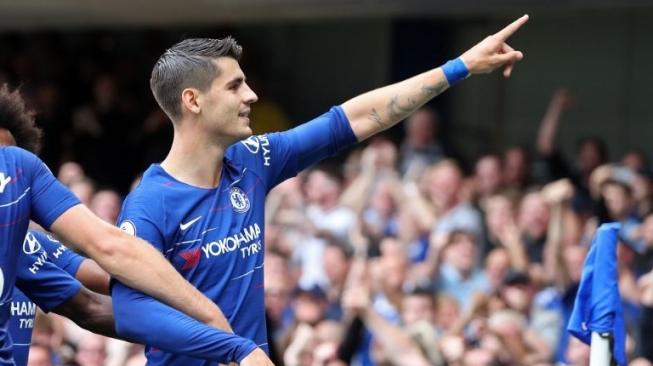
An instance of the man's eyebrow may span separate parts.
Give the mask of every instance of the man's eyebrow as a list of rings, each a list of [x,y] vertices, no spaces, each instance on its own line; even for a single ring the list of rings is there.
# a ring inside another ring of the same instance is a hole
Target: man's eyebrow
[[[227,85],[230,86],[242,83],[246,80],[244,76],[238,76],[228,82]]]

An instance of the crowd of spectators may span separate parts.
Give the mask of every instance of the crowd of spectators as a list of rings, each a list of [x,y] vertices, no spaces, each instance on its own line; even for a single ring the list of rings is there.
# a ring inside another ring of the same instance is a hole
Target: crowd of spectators
[[[583,263],[598,224],[617,221],[623,225],[619,238],[619,282],[628,333],[627,348],[631,365],[650,365],[653,360],[651,322],[653,299],[653,180],[645,153],[630,150],[617,162],[608,162],[605,144],[595,137],[579,140],[574,158],[565,159],[555,140],[564,112],[573,106],[573,97],[566,90],[555,91],[531,149],[517,146],[479,156],[468,174],[440,148],[437,111],[423,107],[405,122],[405,138],[398,147],[385,137],[373,138],[366,146],[350,152],[344,165],[320,166],[282,184],[268,196],[266,230],[266,300],[271,333],[279,362],[287,366],[348,365],[589,365],[589,348],[565,332],[581,275]]]
[[[468,173],[442,146],[438,112],[426,106],[404,122],[405,138],[398,144],[381,135],[341,157],[344,163],[322,164],[285,182],[271,192],[266,203],[265,294],[270,342],[274,364],[290,366],[347,365],[588,365],[589,348],[565,333],[586,254],[598,224],[610,221],[622,222],[619,250],[619,281],[628,333],[627,349],[633,366],[651,365],[653,358],[653,177],[646,153],[632,150],[610,163],[604,142],[593,137],[579,140],[574,158],[565,158],[555,140],[564,111],[573,107],[573,98],[564,89],[554,93],[537,135],[525,145],[479,155]],[[47,36],[37,47],[24,47],[17,41],[7,43],[13,58],[0,57],[0,78],[21,87],[46,134],[44,160],[58,172],[58,177],[105,221],[115,223],[123,197],[146,164],[163,159],[172,133],[166,117],[153,105],[146,83],[137,84],[133,75],[147,75],[152,62],[133,63],[129,55],[112,55],[104,62],[106,44],[99,42],[98,49],[68,65],[62,62],[70,59],[49,48]],[[36,321],[29,365],[132,366],[145,365],[141,347],[85,333],[60,317],[40,314]],[[85,94],[69,85],[84,85]],[[40,59],[50,66],[35,64]]]

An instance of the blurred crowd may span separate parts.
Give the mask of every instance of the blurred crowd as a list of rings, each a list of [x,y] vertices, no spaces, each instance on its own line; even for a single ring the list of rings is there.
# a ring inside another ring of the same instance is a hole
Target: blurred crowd
[[[122,194],[128,193],[130,181],[151,162],[163,159],[172,140],[172,128],[166,117],[156,105],[149,88],[148,75],[161,51],[178,39],[175,35],[167,35],[161,32],[121,34],[97,32],[98,33],[64,34],[49,33],[33,35],[1,35],[2,51],[0,55],[0,82],[19,88],[29,107],[37,112],[37,123],[44,131],[44,145],[39,157],[54,170],[67,161],[75,161],[84,169],[85,173],[98,187],[115,189]]]
[[[630,150],[617,162],[608,162],[605,144],[597,138],[580,139],[574,157],[566,160],[555,141],[564,112],[573,106],[573,98],[565,89],[555,92],[530,149],[518,146],[478,156],[471,172],[464,172],[457,161],[446,155],[438,135],[439,117],[435,110],[424,107],[405,121],[405,138],[398,146],[384,137],[373,138],[367,146],[350,152],[344,165],[320,166],[280,185],[268,195],[266,233],[266,304],[278,364],[289,366],[346,365],[458,365],[462,366],[507,365],[589,365],[589,348],[565,332],[581,275],[583,263],[597,226],[605,222],[622,222],[619,240],[619,282],[628,333],[627,348],[631,365],[652,365],[653,275],[653,176],[645,153]]]
[[[565,157],[557,143],[557,132],[565,111],[573,106],[573,97],[562,89],[553,95],[533,142],[480,155],[468,171],[446,150],[440,134],[441,121],[437,111],[425,106],[404,122],[405,136],[399,143],[381,135],[343,155],[338,163],[321,164],[282,184],[271,192],[266,203],[265,290],[268,326],[273,362],[285,366],[390,365],[476,365],[588,365],[589,348],[565,333],[587,251],[596,227],[604,222],[622,222],[619,250],[619,282],[628,334],[627,347],[632,366],[650,365],[653,360],[653,201],[653,174],[646,153],[632,150],[610,163],[605,143],[597,138],[579,139],[573,158]],[[17,85],[38,114],[37,121],[45,129],[44,159],[91,210],[108,222],[115,223],[124,196],[147,164],[163,159],[170,142],[171,128],[165,116],[154,106],[146,83],[135,82],[148,74],[153,60],[115,51],[110,42],[88,40],[88,52],[77,60],[70,52],[86,42],[83,38],[70,40],[68,45],[45,37],[26,46],[18,38],[5,40],[6,53],[0,56],[0,80]],[[61,317],[40,314],[36,320],[29,365],[132,366],[145,365],[141,347],[86,333]],[[152,41],[153,57],[166,46]]]

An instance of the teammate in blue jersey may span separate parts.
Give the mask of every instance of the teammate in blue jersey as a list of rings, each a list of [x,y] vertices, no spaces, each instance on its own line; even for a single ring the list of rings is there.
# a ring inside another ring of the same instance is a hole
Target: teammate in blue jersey
[[[40,130],[34,126],[33,113],[26,110],[24,103],[18,92],[11,92],[5,84],[0,89],[0,139],[2,145],[17,145],[18,147],[0,147],[0,236],[3,243],[0,247],[0,366],[14,365],[11,338],[8,334],[8,322],[11,312],[11,303],[16,276],[18,254],[31,219],[86,253],[116,278],[155,297],[201,321],[216,327],[224,327],[227,322],[219,308],[182,278],[158,252],[145,243],[104,222],[95,216],[56,180],[44,164],[33,154],[22,148],[37,151],[40,140]],[[229,359],[240,360],[243,365],[255,365],[263,352],[254,351],[253,343],[240,337],[205,325],[212,337],[208,345],[221,350],[206,358],[218,360]],[[149,338],[140,338],[142,342],[156,343],[159,336],[150,324],[139,324]],[[171,307],[168,312],[178,314]]]
[[[82,327],[91,331],[108,336],[115,337],[113,314],[109,298],[90,291],[83,286],[75,277],[88,278],[91,285],[100,285],[96,288],[104,293],[108,293],[109,276],[101,270],[94,269],[97,265],[92,261],[74,253],[51,236],[37,231],[28,231],[17,260],[17,281],[10,307],[11,315],[9,330],[13,343],[13,355],[16,366],[25,366],[27,362],[37,304],[45,312],[51,311],[69,318]],[[80,268],[85,261],[84,268]]]
[[[110,297],[98,295],[109,293],[109,276],[92,260],[74,253],[49,234],[31,230],[26,236],[18,262],[17,284],[11,306],[10,333],[14,342],[14,359],[17,366],[24,366],[27,361],[36,305],[47,311],[51,311],[70,318],[81,327],[96,333],[115,338],[124,338],[115,332],[113,312]],[[173,330],[158,332],[146,339],[139,338],[125,339],[129,341],[144,343],[150,339],[155,346],[165,347],[167,343],[160,340],[168,338],[170,332],[192,335],[199,328],[208,328],[202,331],[208,336],[209,344],[189,353],[200,357],[205,356],[210,359],[229,359],[230,347],[225,347],[225,342],[214,342],[215,336],[210,333],[220,333],[199,323],[184,330]],[[179,312],[171,309],[165,309],[161,303],[153,302],[146,310],[147,314],[133,320],[139,327],[148,328],[148,322],[157,321],[163,310],[166,318],[181,316]],[[92,289],[98,293],[90,292],[86,287]],[[181,341],[191,342],[190,338]]]
[[[257,97],[249,87],[238,62],[242,48],[232,39],[189,39],[174,45],[159,58],[152,72],[150,83],[155,99],[171,120],[174,128],[174,139],[169,153],[161,164],[154,164],[145,172],[140,184],[126,199],[119,221],[122,229],[146,240],[163,253],[180,273],[217,304],[227,317],[235,333],[254,341],[259,348],[268,351],[264,316],[263,269],[264,208],[265,196],[274,186],[312,164],[394,125],[425,103],[470,74],[487,73],[505,65],[504,75],[509,77],[514,63],[523,57],[521,52],[513,50],[505,41],[529,18],[524,16],[497,33],[488,37],[456,59],[442,66],[401,82],[363,94],[292,130],[253,137],[248,114]],[[139,316],[148,302],[148,297],[117,283],[112,290],[115,312]],[[147,348],[148,365],[210,365],[208,361],[180,354]],[[117,329],[138,334],[139,329],[124,316],[117,320]]]

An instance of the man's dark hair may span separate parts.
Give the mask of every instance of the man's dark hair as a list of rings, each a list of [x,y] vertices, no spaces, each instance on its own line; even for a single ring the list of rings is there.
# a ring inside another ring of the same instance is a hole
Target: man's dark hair
[[[334,248],[340,251],[344,258],[348,260],[352,259],[354,255],[354,248],[350,245],[329,234],[323,235],[318,235],[318,237],[323,236],[326,240],[326,246]]]
[[[23,99],[18,90],[10,90],[7,84],[3,84],[0,88],[0,127],[10,132],[15,141],[17,146],[36,154],[40,153],[41,145],[42,130],[35,125],[35,113],[27,108]]]
[[[591,136],[593,137],[584,137],[577,141],[576,146],[576,151],[579,152],[583,146],[587,145],[591,145],[596,149],[602,164],[608,160],[608,149],[604,141],[597,137]]]
[[[418,285],[404,289],[404,296],[414,296],[419,297],[428,298],[434,308],[436,305],[436,293],[433,289],[432,284],[422,284]]]
[[[185,88],[193,87],[203,91],[207,90],[220,71],[214,61],[220,57],[230,57],[239,61],[242,53],[242,48],[231,36],[221,39],[201,38],[187,39],[180,42],[168,49],[160,56],[151,73],[150,86],[156,101],[167,115],[174,121],[181,116],[181,93]]]

